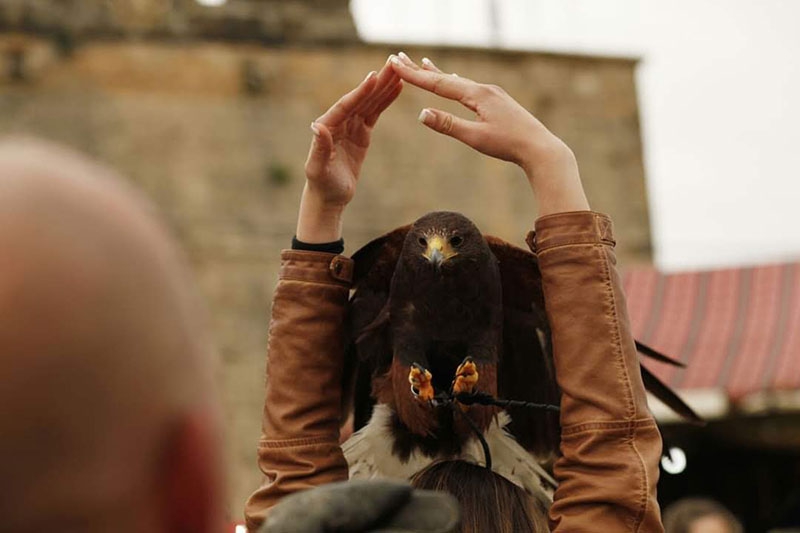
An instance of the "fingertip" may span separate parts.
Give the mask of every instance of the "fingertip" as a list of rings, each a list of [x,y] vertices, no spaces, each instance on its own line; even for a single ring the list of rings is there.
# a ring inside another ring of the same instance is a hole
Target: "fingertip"
[[[328,130],[324,123],[320,119],[324,118],[322,117],[318,118],[311,122],[310,128],[312,132],[316,136],[324,136],[324,134],[328,132]]]
[[[427,108],[423,108],[418,116],[418,121],[430,127],[435,121],[435,116],[433,112]]]
[[[373,70],[369,72],[355,90],[362,94],[373,89],[377,79],[377,72]]]
[[[413,68],[418,68],[416,64],[408,55],[401,51],[396,54],[404,65]]]
[[[428,58],[427,57],[423,57],[421,61],[422,64],[424,69],[436,72],[441,72],[439,68]]]
[[[461,119],[451,113],[436,109],[426,108],[420,112],[418,117],[419,121],[431,129],[439,133],[453,137],[469,144],[467,137],[475,123]]]
[[[313,144],[317,150],[327,150],[331,143],[331,136],[330,132],[326,126],[320,122],[315,121],[311,123],[310,128],[313,134]]]

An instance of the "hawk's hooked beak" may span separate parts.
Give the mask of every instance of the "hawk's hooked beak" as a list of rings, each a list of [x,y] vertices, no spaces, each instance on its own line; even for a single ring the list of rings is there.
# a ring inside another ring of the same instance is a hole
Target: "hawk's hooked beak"
[[[443,262],[444,262],[456,254],[451,248],[448,242],[444,239],[438,236],[434,236],[428,239],[427,246],[423,256],[438,270]]]
[[[444,259],[444,255],[442,253],[439,249],[434,249],[429,253],[428,258],[429,262],[436,268],[439,268]]]

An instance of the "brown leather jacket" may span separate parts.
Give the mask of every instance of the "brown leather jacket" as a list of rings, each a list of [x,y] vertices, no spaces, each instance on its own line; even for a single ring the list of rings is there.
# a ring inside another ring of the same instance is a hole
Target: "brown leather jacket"
[[[615,260],[611,220],[603,214],[573,211],[539,218],[527,241],[532,250],[538,255],[553,343],[557,379],[561,390],[562,455],[555,464],[555,476],[559,483],[550,512],[551,531],[624,532],[663,532],[656,494],[662,440],[648,407]],[[289,493],[348,478],[348,468],[339,446],[340,388],[343,356],[342,327],[352,272],[352,261],[344,257],[312,252],[284,251],[272,312],[262,437],[258,449],[259,466],[266,479],[248,500],[245,511],[248,528],[257,529],[271,507]]]

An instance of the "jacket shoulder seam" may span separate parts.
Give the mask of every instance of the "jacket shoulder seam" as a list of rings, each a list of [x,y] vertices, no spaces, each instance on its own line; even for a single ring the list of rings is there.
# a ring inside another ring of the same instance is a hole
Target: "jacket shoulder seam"
[[[270,448],[268,449],[310,446],[324,444],[334,444],[338,446],[338,439],[330,435],[325,436],[279,439],[261,439],[258,445],[259,449]]]
[[[284,275],[279,278],[279,281],[292,281],[324,286],[335,287],[346,289],[350,289],[350,284],[346,282],[341,282],[334,280],[326,281],[316,280],[312,280],[307,278],[299,277],[288,275]]]
[[[625,363],[622,344],[617,302],[611,277],[611,270],[608,265],[609,260],[601,244],[594,246],[601,255],[604,282],[609,308],[608,318],[612,321],[613,331],[612,341],[614,350],[614,361],[622,380],[624,386],[625,404],[626,411],[629,418],[633,418],[636,411],[630,376]]]
[[[634,530],[638,532],[644,520],[647,512],[648,493],[649,479],[646,465],[644,459],[638,449],[635,438],[632,433],[630,440],[630,445],[639,465],[640,475],[639,498],[639,505],[638,512],[635,518],[634,526]]]
[[[603,246],[614,247],[615,243],[614,241],[610,241],[603,239],[576,239],[565,242],[562,242],[536,249],[535,252],[537,255],[561,248],[573,246]]]
[[[631,420],[605,421],[591,421],[569,426],[562,428],[562,435],[569,436],[585,432],[610,431],[614,431],[623,430],[627,432],[649,427],[657,427],[655,420],[650,417],[646,418]]]

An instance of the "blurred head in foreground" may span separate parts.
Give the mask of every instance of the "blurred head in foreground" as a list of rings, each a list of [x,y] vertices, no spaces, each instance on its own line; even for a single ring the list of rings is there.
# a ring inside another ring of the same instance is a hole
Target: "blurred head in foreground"
[[[702,498],[684,498],[673,503],[663,512],[663,520],[665,528],[665,533],[743,533],[743,526],[729,510],[714,500]]]
[[[0,505],[0,531],[219,531],[221,527],[221,459],[213,358],[204,335],[203,317],[183,262],[146,201],[125,186],[112,172],[68,151],[33,141],[0,141],[0,417],[0,477],[4,486]]]

